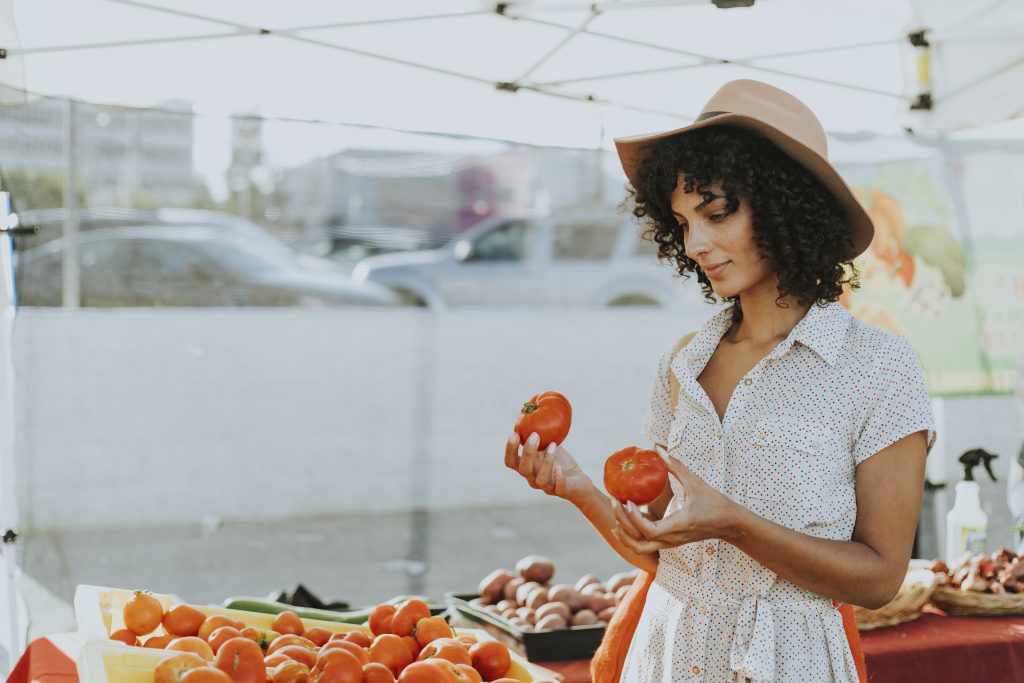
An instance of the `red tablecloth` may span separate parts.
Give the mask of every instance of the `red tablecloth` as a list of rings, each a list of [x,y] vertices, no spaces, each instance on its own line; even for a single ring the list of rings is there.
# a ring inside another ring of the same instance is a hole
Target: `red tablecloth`
[[[968,681],[983,681],[987,683],[1019,683],[1024,680],[1024,617],[955,617],[927,611],[915,622],[861,633],[869,683],[904,683],[908,681],[926,681],[930,683],[962,683]],[[564,677],[564,683],[590,683],[589,661],[567,661],[543,664]]]

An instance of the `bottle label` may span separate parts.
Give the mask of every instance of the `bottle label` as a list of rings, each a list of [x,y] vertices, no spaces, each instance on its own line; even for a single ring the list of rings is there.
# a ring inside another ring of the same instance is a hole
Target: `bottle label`
[[[961,530],[960,546],[963,552],[969,552],[973,554],[984,554],[986,545],[987,536],[985,527],[967,526],[963,526]]]

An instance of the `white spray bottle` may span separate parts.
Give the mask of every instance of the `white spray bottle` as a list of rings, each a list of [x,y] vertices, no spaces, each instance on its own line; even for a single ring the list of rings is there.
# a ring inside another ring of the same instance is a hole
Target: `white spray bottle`
[[[991,467],[991,461],[998,456],[981,449],[973,449],[961,455],[958,460],[964,467],[964,479],[956,484],[956,490],[954,506],[947,515],[946,532],[946,563],[952,568],[964,553],[979,554],[986,552],[987,532],[987,516],[980,505],[980,488],[973,475],[973,469],[980,464],[984,466],[992,480],[997,481]]]

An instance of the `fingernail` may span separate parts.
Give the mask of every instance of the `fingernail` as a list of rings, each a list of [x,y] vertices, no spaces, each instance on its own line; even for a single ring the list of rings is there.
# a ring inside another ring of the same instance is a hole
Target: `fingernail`
[[[636,506],[633,501],[629,500],[631,501],[627,501],[626,505],[630,511],[634,511],[637,509]]]
[[[518,435],[514,434],[510,436],[508,440],[508,444],[511,445],[515,444],[518,437]]]
[[[532,433],[528,439],[528,443],[530,443],[533,445],[537,445],[539,442],[539,435],[535,432],[533,433]]]
[[[547,446],[546,453],[549,455],[553,455],[556,451],[556,446],[553,442]]]

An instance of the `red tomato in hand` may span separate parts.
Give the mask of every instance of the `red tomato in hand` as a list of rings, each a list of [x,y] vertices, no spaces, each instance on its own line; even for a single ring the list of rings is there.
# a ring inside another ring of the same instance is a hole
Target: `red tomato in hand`
[[[572,414],[571,406],[567,398],[558,392],[548,391],[534,396],[524,405],[515,425],[515,432],[520,436],[520,442],[524,443],[532,433],[537,433],[540,440],[538,448],[543,450],[551,443],[562,444],[570,429]]]
[[[613,454],[607,459],[604,469],[604,485],[609,494],[622,503],[631,501],[638,505],[645,505],[657,499],[668,484],[668,468],[661,456],[655,451],[629,446]]]

